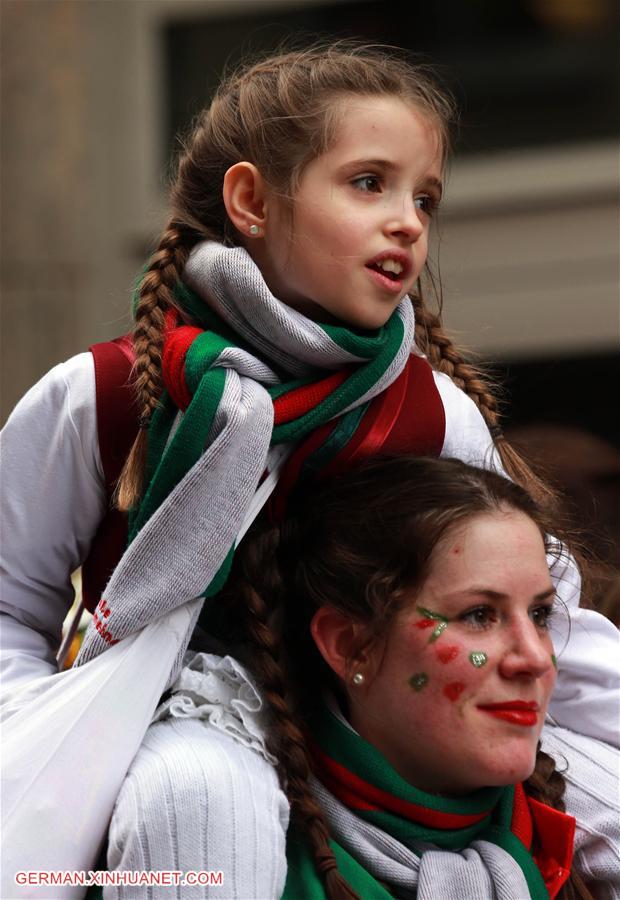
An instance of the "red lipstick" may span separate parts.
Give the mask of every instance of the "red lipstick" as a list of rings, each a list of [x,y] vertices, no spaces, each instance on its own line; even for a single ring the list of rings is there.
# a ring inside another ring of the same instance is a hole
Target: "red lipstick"
[[[539,710],[539,705],[534,701],[526,701],[518,700],[492,704],[481,705],[477,706],[480,710],[510,723],[524,727],[534,727],[537,723],[537,714]]]

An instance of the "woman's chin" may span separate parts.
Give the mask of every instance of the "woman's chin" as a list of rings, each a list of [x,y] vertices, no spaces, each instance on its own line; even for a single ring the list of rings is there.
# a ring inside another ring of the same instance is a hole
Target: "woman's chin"
[[[536,763],[536,751],[532,753],[519,753],[495,760],[486,767],[486,786],[503,786],[520,783],[528,779],[534,771]]]

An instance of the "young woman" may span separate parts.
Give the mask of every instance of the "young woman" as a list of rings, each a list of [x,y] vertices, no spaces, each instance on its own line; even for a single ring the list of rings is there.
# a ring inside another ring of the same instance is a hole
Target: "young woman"
[[[581,872],[596,896],[612,896],[620,886],[618,828],[609,812],[617,791],[616,753],[602,744],[592,758],[590,775],[602,779],[599,802],[593,799],[587,777],[568,768],[569,787],[539,743],[558,666],[551,640],[555,621],[567,613],[556,601],[547,556],[548,521],[526,492],[500,476],[456,461],[404,457],[377,459],[301,492],[282,523],[257,529],[243,544],[227,591],[228,609],[246,617],[249,645],[245,652],[272,708],[269,747],[278,758],[282,782],[291,801],[294,825],[289,835],[286,898],[351,897],[415,897],[591,897]],[[575,819],[563,814],[565,802],[580,818],[574,847]],[[558,729],[550,728],[549,744],[558,751]]]
[[[338,457],[373,452],[387,441],[395,448],[461,458],[480,466],[503,467],[514,477],[534,481],[500,435],[494,401],[474,369],[465,364],[426,305],[423,283],[432,215],[440,200],[453,106],[427,73],[389,50],[340,44],[270,57],[233,73],[221,86],[186,145],[172,189],[170,218],[144,273],[137,296],[132,349],[136,438],[117,486],[118,506],[129,513],[129,546],[111,578],[95,595],[95,614],[78,662],[82,665],[188,603],[188,624],[164,688],[177,677],[204,598],[214,596],[224,583],[239,534],[261,506],[261,477],[275,467],[283,446],[296,446],[283,478],[292,483],[304,468],[319,469]],[[18,405],[3,435],[4,492],[3,687],[9,696],[38,676],[53,674],[62,621],[71,599],[70,572],[96,558],[113,562],[111,516],[102,459],[117,426],[104,427],[97,413],[102,371],[87,352],[53,369]],[[189,868],[226,868],[239,873],[238,896],[265,896],[283,879],[282,852],[287,811],[271,766],[261,757],[221,746],[219,733],[184,718],[148,754],[152,771],[133,785],[140,803],[125,793],[114,817],[110,867],[172,869],[181,852],[176,841],[161,841],[161,823],[172,809],[177,827],[187,824],[182,863]],[[609,741],[614,733],[614,629],[600,615],[578,607],[579,576],[569,559],[554,570],[557,587],[570,607],[572,624],[552,712],[559,722]],[[214,827],[207,847],[193,829],[202,797],[220,820],[228,817],[252,851],[239,863],[224,832]],[[238,797],[253,797],[253,815],[238,815]],[[122,387],[129,365],[120,352],[119,379]],[[150,810],[145,820],[135,821],[137,808]]]

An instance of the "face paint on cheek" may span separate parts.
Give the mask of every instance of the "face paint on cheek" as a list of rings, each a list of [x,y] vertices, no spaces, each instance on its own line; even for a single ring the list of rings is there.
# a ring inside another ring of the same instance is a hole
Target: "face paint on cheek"
[[[454,682],[446,685],[443,690],[443,694],[451,701],[453,702],[458,699],[465,688],[464,684],[460,682]]]
[[[438,639],[446,628],[449,622],[448,618],[440,614],[434,612],[424,607],[417,606],[416,609],[424,618],[421,622],[416,623],[416,627],[421,628],[431,627],[427,623],[434,625],[434,630],[429,639],[429,643],[432,643]]]
[[[413,675],[409,680],[409,685],[417,692],[421,691],[428,683],[428,677],[425,673],[421,672]]]
[[[472,651],[469,655],[469,659],[471,663],[474,667],[479,668],[483,666],[487,663],[488,659],[487,654],[483,651]]]
[[[551,654],[551,661],[553,666],[557,671],[558,666],[557,659],[555,655],[556,654]]]
[[[442,646],[436,650],[436,655],[439,661],[444,664],[447,664],[454,660],[459,654],[460,648],[454,645]]]

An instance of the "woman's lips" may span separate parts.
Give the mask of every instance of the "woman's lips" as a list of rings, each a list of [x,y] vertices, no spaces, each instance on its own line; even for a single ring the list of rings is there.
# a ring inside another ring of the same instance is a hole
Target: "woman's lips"
[[[501,703],[481,705],[477,706],[480,710],[510,723],[524,727],[532,727],[537,724],[539,707],[538,703],[531,701],[523,701],[520,700]]]

